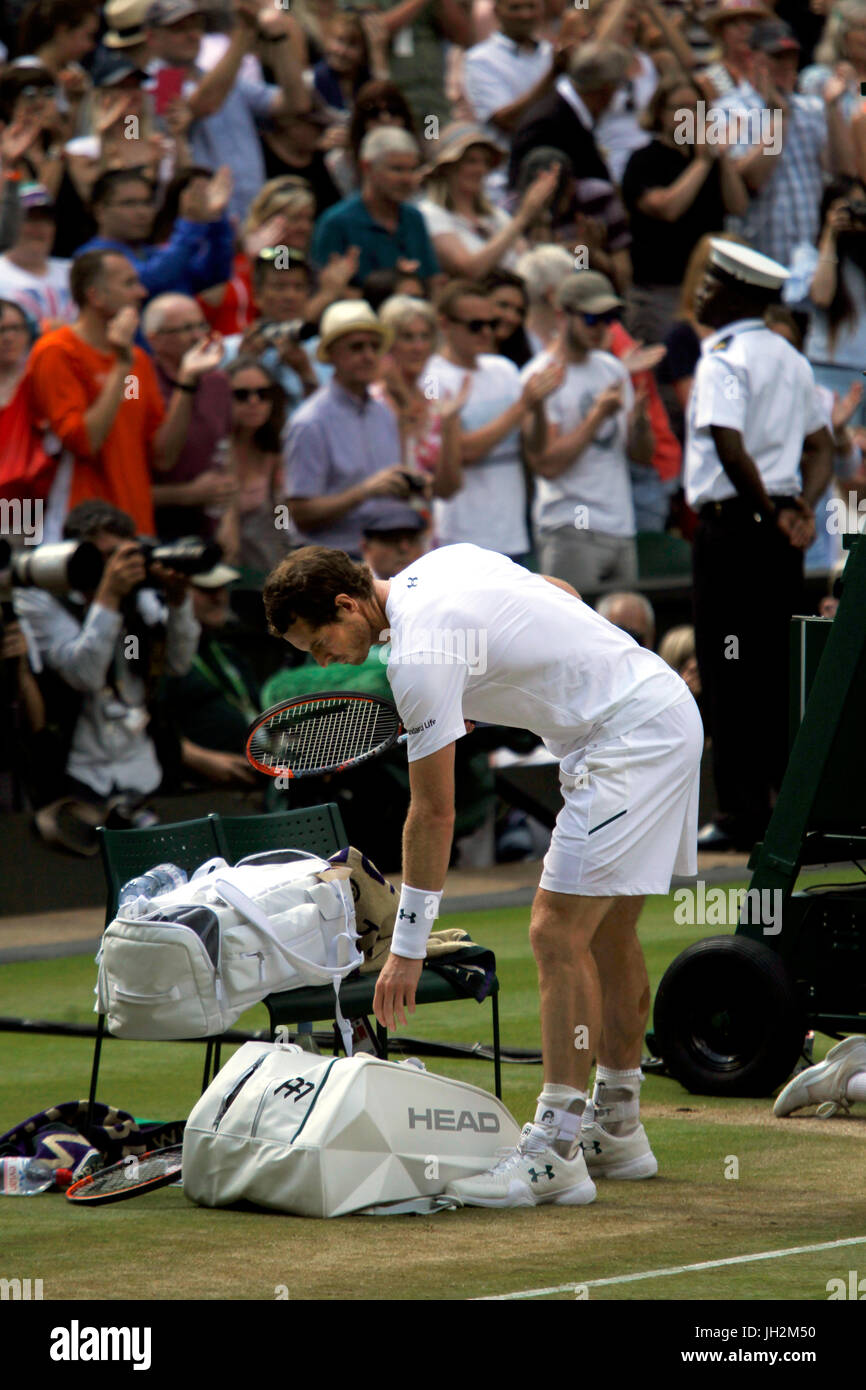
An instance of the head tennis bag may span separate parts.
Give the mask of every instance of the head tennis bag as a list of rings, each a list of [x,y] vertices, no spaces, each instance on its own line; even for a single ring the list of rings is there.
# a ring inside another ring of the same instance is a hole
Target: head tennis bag
[[[486,1171],[499,1148],[516,1146],[520,1128],[499,1100],[479,1088],[419,1070],[416,1065],[381,1061],[365,1053],[349,1058],[316,1057],[293,1045],[244,1043],[193,1107],[184,1132],[182,1177],[185,1194],[201,1206],[219,1207],[246,1200],[270,1209],[310,1217],[337,1217],[381,1204],[441,1194],[450,1180]]]
[[[279,850],[248,857],[232,869],[220,858],[203,864],[186,884],[153,898],[146,916],[126,918],[121,910],[105,931],[98,956],[97,1011],[105,1013],[111,1034],[131,1039],[180,1039],[218,1035],[234,1023],[243,1011],[272,993],[308,985],[333,984],[336,996],[335,1015],[345,1040],[352,1033],[339,1011],[339,983],[364,961],[356,945],[355,917],[348,868],[333,868],[327,861],[303,852]]]

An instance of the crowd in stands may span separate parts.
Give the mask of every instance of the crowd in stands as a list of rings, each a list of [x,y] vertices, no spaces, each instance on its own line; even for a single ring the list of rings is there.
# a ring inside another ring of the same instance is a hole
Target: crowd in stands
[[[45,504],[42,540],[92,538],[107,560],[98,589],[71,596],[17,595],[4,623],[0,661],[18,672],[16,710],[28,738],[57,737],[57,698],[46,672],[76,693],[74,727],[66,732],[64,795],[142,801],[174,773],[218,785],[249,786],[237,736],[261,696],[257,677],[227,643],[230,581],[244,575],[253,586],[293,546],[337,545],[387,578],[427,547],[470,540],[570,582],[584,595],[639,588],[638,534],[671,532],[688,541],[695,524],[682,492],[684,423],[703,337],[693,301],[714,236],[730,236],[791,269],[774,325],[812,362],[836,445],[836,485],[842,496],[866,494],[866,405],[860,383],[866,349],[866,0],[624,0],[375,0],[344,8],[335,0],[7,0],[0,22],[0,473],[3,497],[35,496]],[[143,562],[135,537],[218,541],[224,563],[192,580]],[[664,654],[697,693],[701,687],[688,631],[675,631]],[[832,570],[842,554],[838,529],[821,522],[806,568]],[[636,595],[619,624],[653,647]],[[142,638],[136,662],[124,659],[129,638]]]

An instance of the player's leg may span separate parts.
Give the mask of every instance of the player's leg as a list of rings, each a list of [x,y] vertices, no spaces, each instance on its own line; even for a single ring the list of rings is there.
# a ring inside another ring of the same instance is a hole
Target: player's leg
[[[530,1206],[546,1203],[578,1206],[592,1201],[596,1194],[580,1146],[580,1126],[587,1099],[588,1077],[601,1018],[601,994],[598,973],[592,951],[592,938],[612,901],[608,899],[539,889],[532,907],[530,939],[539,974],[544,1082],[534,1121],[524,1127],[518,1146],[487,1173],[454,1182],[446,1189],[469,1205],[492,1207]]]
[[[641,896],[615,898],[593,937],[592,950],[599,974],[602,1001],[601,1030],[596,1054],[598,1063],[592,1101],[582,1126],[581,1141],[590,1176],[631,1179],[655,1176],[658,1166],[639,1116],[639,1097],[642,1074],[640,1066],[645,1031],[650,1009],[650,990],[645,961],[635,928],[645,899]]]
[[[608,897],[590,897],[554,892],[539,888],[533,904],[529,938],[538,969],[542,1044],[545,1083],[586,1090],[593,1054],[602,1027],[602,995],[597,965],[592,949],[593,937],[613,901]]]

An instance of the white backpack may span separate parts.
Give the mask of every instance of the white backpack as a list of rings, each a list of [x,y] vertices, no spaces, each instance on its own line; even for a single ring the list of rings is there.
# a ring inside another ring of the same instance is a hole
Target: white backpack
[[[197,869],[188,883],[153,898],[145,916],[119,915],[106,927],[98,955],[97,1011],[106,1014],[110,1034],[131,1039],[182,1039],[218,1035],[233,1024],[244,1010],[274,992],[310,985],[332,984],[335,992],[335,1015],[349,1053],[352,1032],[339,1010],[339,983],[364,961],[358,947],[349,871],[305,852],[279,850],[251,856],[231,869],[223,859],[212,859]],[[298,857],[286,863],[287,853]]]
[[[521,1131],[502,1102],[482,1089],[417,1069],[420,1064],[386,1062],[362,1053],[350,1058],[318,1057],[293,1045],[250,1043],[242,1045],[195,1104],[184,1129],[182,1178],[185,1194],[201,1206],[222,1207],[245,1199],[263,1207],[308,1217],[334,1217],[365,1210],[379,1216],[382,1204],[401,1204],[396,1210],[436,1210],[435,1200],[449,1181],[488,1170],[499,1148],[515,1147]]]

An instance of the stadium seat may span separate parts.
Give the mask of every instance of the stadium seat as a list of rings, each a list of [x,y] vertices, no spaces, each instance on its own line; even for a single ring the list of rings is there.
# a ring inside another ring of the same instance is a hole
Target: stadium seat
[[[636,537],[638,557],[638,582],[657,579],[683,577],[690,577],[692,573],[692,546],[681,537],[665,532],[639,532]]]
[[[175,863],[190,873],[207,859],[219,854],[232,864],[253,853],[292,847],[327,857],[344,847],[346,838],[338,805],[328,804],[260,815],[224,817],[214,814],[199,819],[140,830],[97,830],[107,886],[106,926],[115,916],[119,892],[124,882],[161,862]],[[266,998],[272,1034],[282,1025],[334,1019],[334,996],[332,988],[311,987],[287,991]],[[340,992],[341,1005],[347,1017],[356,1019],[371,1014],[377,976],[370,975],[345,981]],[[434,970],[424,968],[415,1001],[420,1005],[454,1001],[467,998]],[[492,1010],[495,1092],[501,1099],[501,1066],[498,998],[499,982],[494,972],[489,994]],[[95,1103],[105,1018],[99,1014],[91,1077],[89,1107]],[[202,1091],[220,1066],[220,1038],[207,1041]],[[388,1032],[377,1024],[375,1038],[379,1055],[387,1058]],[[481,956],[482,947],[460,953],[461,963],[472,964],[473,955]]]
[[[347,841],[339,808],[334,802],[322,805],[247,817],[217,817],[217,834],[224,855],[231,864],[255,852],[289,847],[306,850],[327,857],[346,845]],[[265,999],[273,1035],[277,1027],[334,1018],[334,994],[330,987],[309,987],[272,995]],[[372,1012],[376,975],[346,980],[340,990],[341,1007],[347,1018],[368,1017]],[[465,997],[432,969],[424,969],[415,1002],[419,1005],[453,1001]],[[495,974],[490,993],[492,1009],[495,1091],[501,1099],[501,1069],[498,1000],[499,981]],[[387,1057],[388,1034],[380,1024],[376,1026],[376,1039],[380,1056]],[[472,948],[461,954],[461,962],[472,964]]]

